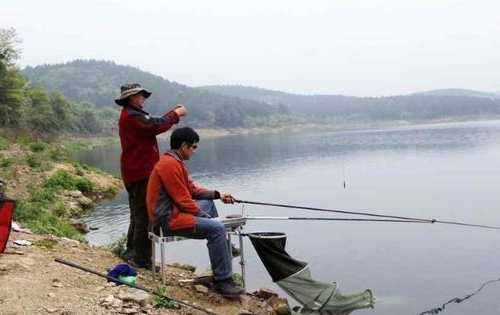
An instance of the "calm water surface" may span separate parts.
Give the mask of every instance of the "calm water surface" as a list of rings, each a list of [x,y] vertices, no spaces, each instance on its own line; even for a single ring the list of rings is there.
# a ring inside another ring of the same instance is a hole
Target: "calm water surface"
[[[239,199],[293,204],[328,208],[371,211],[406,216],[414,216],[500,225],[500,121],[460,123],[407,127],[388,130],[235,136],[201,141],[197,154],[188,164],[192,177],[204,186],[233,193]],[[288,234],[288,250],[291,255],[310,263],[314,276],[324,281],[337,281],[344,293],[372,288],[377,299],[375,309],[355,312],[361,314],[415,314],[439,305],[456,296],[463,296],[477,289],[483,281],[500,277],[500,232],[454,226],[399,223],[355,223],[279,221],[247,223],[247,231],[282,231]],[[89,225],[100,228],[87,236],[93,244],[108,244],[127,231],[129,217],[126,193],[121,193],[117,198],[98,207],[87,219]],[[500,284],[493,284],[469,301],[448,306],[447,314],[500,314]],[[204,241],[188,241],[168,245],[168,259],[208,267],[208,256]],[[119,168],[119,147],[108,147],[81,154],[78,158],[83,162],[117,173]],[[263,286],[275,288],[247,239],[246,248],[248,274],[247,281],[250,290]],[[247,213],[254,215],[291,216],[317,216],[322,214],[266,207],[246,206]],[[218,204],[221,214],[240,213],[241,207]]]

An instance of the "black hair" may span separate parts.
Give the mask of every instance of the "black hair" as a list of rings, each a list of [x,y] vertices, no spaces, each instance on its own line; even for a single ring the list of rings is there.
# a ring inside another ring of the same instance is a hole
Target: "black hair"
[[[175,150],[180,148],[183,143],[186,143],[192,145],[199,142],[200,138],[198,134],[197,134],[195,130],[189,127],[181,127],[183,128],[178,128],[173,131],[170,138],[170,145],[172,150]]]

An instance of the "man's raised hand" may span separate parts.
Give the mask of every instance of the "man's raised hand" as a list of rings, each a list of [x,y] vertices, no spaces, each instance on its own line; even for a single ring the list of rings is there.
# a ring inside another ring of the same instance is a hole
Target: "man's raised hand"
[[[174,109],[173,111],[177,113],[176,114],[180,117],[184,117],[183,116],[187,115],[187,110],[185,106],[181,104],[177,104]]]

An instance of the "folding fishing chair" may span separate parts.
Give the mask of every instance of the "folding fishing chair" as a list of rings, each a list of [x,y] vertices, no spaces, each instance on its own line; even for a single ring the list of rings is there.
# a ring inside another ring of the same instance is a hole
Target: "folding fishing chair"
[[[243,285],[245,289],[245,263],[243,245],[243,235],[242,231],[243,227],[246,223],[246,218],[239,216],[229,216],[225,218],[215,218],[216,220],[220,220],[224,225],[226,229],[228,246],[231,256],[231,235],[237,235],[239,239],[240,255],[240,262]],[[166,283],[164,266],[166,265],[165,259],[166,255],[166,249],[165,247],[167,243],[186,240],[190,238],[169,235],[165,236],[162,229],[160,228],[157,234],[150,232],[148,234],[152,244],[152,256],[153,266],[156,262],[156,254],[158,244],[160,249],[160,269],[162,284]],[[153,276],[156,279],[156,268],[152,268]]]

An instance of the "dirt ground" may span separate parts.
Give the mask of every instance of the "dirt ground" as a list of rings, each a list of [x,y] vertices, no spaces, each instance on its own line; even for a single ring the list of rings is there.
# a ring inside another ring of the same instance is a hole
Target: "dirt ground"
[[[152,296],[144,295],[141,290],[109,284],[104,278],[55,262],[55,258],[61,258],[103,273],[122,261],[105,248],[92,246],[73,240],[46,235],[37,235],[19,232],[12,232],[5,254],[0,254],[0,314],[170,314],[205,314],[185,307],[178,309],[155,308]],[[168,267],[166,293],[170,297],[198,305],[218,314],[276,314],[269,302],[249,294],[244,295],[238,300],[228,300],[205,288],[181,281],[195,278],[192,272],[184,269]],[[154,280],[151,273],[143,269],[138,269],[138,284],[153,289],[161,285],[159,280]],[[15,245],[16,240],[27,240],[33,244],[26,246]]]

